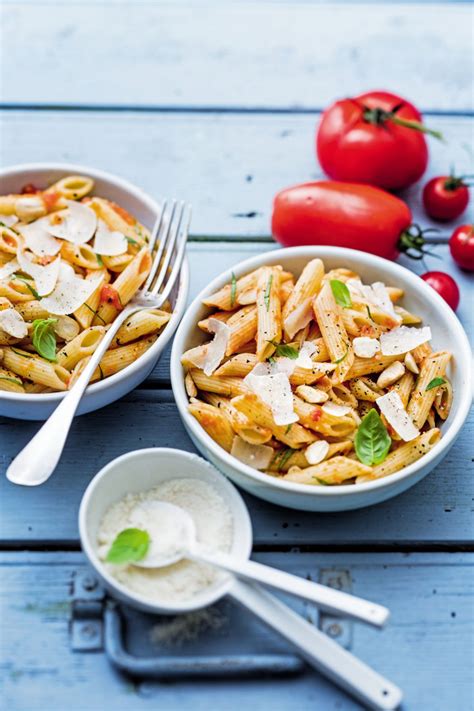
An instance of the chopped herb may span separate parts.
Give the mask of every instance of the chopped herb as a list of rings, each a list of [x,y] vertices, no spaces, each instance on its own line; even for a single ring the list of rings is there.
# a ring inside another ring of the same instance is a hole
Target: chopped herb
[[[317,477],[313,477],[320,485],[325,486],[330,486],[330,484],[322,479],[321,479]]]
[[[344,308],[352,307],[352,302],[349,289],[345,283],[339,280],[330,280],[330,284],[333,295],[337,304]]]
[[[33,331],[32,342],[35,349],[41,356],[50,361],[56,361],[56,335],[54,331],[54,324],[57,323],[57,319],[53,318],[49,318],[47,319],[35,319],[33,322]]]
[[[22,384],[21,380],[15,378],[4,376],[0,376],[0,380],[4,380],[18,385],[22,385]]]
[[[274,357],[269,357],[268,360],[269,363],[273,365],[276,361]]]
[[[29,283],[31,280],[21,276],[14,274],[13,277],[18,280],[22,281],[26,286],[35,299],[40,300],[42,298],[30,283]]]
[[[99,265],[102,267],[104,266],[104,263],[100,254],[96,254],[96,258]]]
[[[107,562],[118,564],[122,564],[142,560],[145,556],[148,550],[150,542],[150,537],[147,531],[136,528],[128,528],[119,533],[113,542],[111,547],[108,552],[106,559]]]
[[[292,423],[290,423],[287,427],[285,431],[285,434],[288,434],[290,432],[292,425]]]
[[[278,463],[278,470],[281,470],[286,464],[296,450],[292,449],[293,448],[289,448],[285,450]]]
[[[269,311],[270,303],[270,294],[273,278],[273,274],[271,274],[268,281],[265,291],[264,297],[264,301],[266,308],[267,312]]]
[[[233,307],[235,303],[236,299],[237,287],[237,281],[234,272],[232,272],[231,277],[231,288],[230,303],[231,307]]]
[[[366,305],[366,307],[367,313],[371,321],[372,320],[374,323],[374,320],[371,313],[370,309],[368,305]]]
[[[267,342],[272,344],[275,348],[275,355],[280,356],[287,357],[293,360],[297,359],[299,354],[298,350],[286,344],[279,344],[271,340]]]
[[[442,385],[446,383],[445,379],[441,377],[436,377],[430,381],[425,390],[425,392],[435,388]]]
[[[391,439],[383,422],[376,410],[373,407],[363,418],[357,430],[354,441],[355,450],[358,458],[362,463],[369,466],[380,463],[385,460],[391,445]]]
[[[128,243],[132,245],[136,245],[139,246],[139,242],[136,240],[127,236],[125,236]],[[141,237],[141,233],[139,233],[140,235]]]
[[[105,320],[100,316],[96,310],[92,309],[92,307],[86,303],[84,303],[83,306],[85,306],[88,310],[92,312],[94,316],[95,316],[105,325],[106,325]]]
[[[350,344],[346,344],[347,348],[346,353],[340,358],[333,362],[336,364],[338,364],[344,361],[347,357],[349,352]]]
[[[12,352],[13,352],[18,355],[23,357],[28,358],[32,357],[32,354],[28,354],[21,351],[14,349],[16,348],[11,348]]]

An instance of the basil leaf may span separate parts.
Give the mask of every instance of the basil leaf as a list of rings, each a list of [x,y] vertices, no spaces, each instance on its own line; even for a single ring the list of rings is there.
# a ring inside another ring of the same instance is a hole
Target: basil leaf
[[[40,300],[42,298],[30,283],[29,284],[30,280],[20,276],[13,274],[14,278],[23,282],[27,287],[30,292],[34,297],[35,299]]]
[[[446,383],[445,379],[441,377],[434,377],[436,378],[432,379],[425,389],[425,392],[435,388]]]
[[[299,351],[293,347],[287,344],[279,344],[271,340],[267,342],[272,344],[276,348],[275,355],[289,358],[294,360],[298,358]]]
[[[264,297],[264,301],[266,308],[267,312],[269,311],[270,303],[270,295],[271,287],[273,279],[273,274],[271,274],[268,281],[265,292]]]
[[[128,244],[137,245],[139,245],[139,242],[136,240],[127,236],[125,236],[126,240],[127,240]],[[141,233],[137,231],[137,234],[140,234],[140,236],[142,236]]]
[[[391,445],[391,439],[377,411],[373,407],[363,418],[360,425],[357,430],[354,441],[355,450],[358,458],[362,463],[369,466],[381,463],[386,457]]]
[[[148,551],[150,541],[150,537],[147,531],[135,528],[129,528],[120,532],[114,540],[110,549],[107,554],[106,561],[115,564],[120,564],[142,560]]]
[[[330,284],[333,295],[337,304],[344,308],[352,307],[352,302],[349,289],[345,283],[339,280],[330,280]]]
[[[33,321],[33,333],[32,342],[35,349],[41,356],[50,361],[56,361],[56,335],[54,331],[54,325],[58,320],[54,318],[50,318],[46,319],[37,319]]]
[[[231,307],[233,307],[235,303],[236,298],[237,286],[237,281],[234,272],[232,272],[231,277],[231,288],[230,303]]]

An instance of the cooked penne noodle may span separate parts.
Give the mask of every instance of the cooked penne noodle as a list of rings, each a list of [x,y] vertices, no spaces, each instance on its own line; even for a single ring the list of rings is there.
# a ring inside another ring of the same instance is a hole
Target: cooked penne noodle
[[[228,397],[234,397],[246,393],[248,390],[241,378],[227,377],[206,376],[202,371],[196,368],[193,368],[189,371],[197,389],[218,394]]]
[[[0,367],[0,391],[15,392],[21,393],[26,391],[21,379],[17,377],[16,373],[10,370]]]
[[[446,373],[446,369],[451,357],[451,353],[444,351],[431,354],[422,362],[415,386],[408,404],[407,411],[415,426],[419,429],[423,426],[433,405],[436,395],[437,387],[427,389],[431,382],[436,378],[443,378]]]
[[[112,287],[122,309],[127,304],[143,284],[150,271],[151,265],[151,256],[147,248],[143,247],[137,254],[129,265],[122,271],[114,282]],[[93,325],[98,325],[104,322],[107,324],[112,322],[120,310],[112,303],[106,301],[100,303],[97,313],[93,320]]]
[[[79,361],[91,355],[96,349],[106,331],[105,327],[101,326],[95,326],[84,330],[60,350],[57,355],[57,362],[65,368],[69,370],[73,369]]]
[[[280,271],[275,267],[265,267],[261,270],[257,284],[257,334],[256,338],[257,346],[256,355],[261,362],[271,356],[275,350],[275,343],[280,343],[282,334],[281,309],[281,305],[279,293],[280,287]]]
[[[67,176],[54,183],[45,190],[45,194],[54,193],[58,193],[63,197],[69,200],[80,200],[91,192],[95,182],[90,178],[80,175],[73,175],[71,176]]]
[[[251,420],[261,427],[271,430],[274,436],[280,441],[288,446],[296,449],[315,440],[314,435],[305,428],[296,423],[289,426],[280,426],[275,424],[272,414],[271,409],[266,405],[253,393],[247,393],[234,398],[233,397],[232,404],[237,410],[245,415]]]
[[[387,476],[394,473],[416,461],[426,454],[440,440],[440,431],[436,427],[428,431],[423,433],[413,440],[403,444],[388,454],[387,458],[380,464],[374,466],[368,474],[358,477],[357,483],[362,483],[375,479]]]
[[[70,373],[61,365],[49,362],[24,350],[13,347],[3,349],[3,364],[8,370],[12,371],[23,378],[56,390],[66,390],[70,377]]]
[[[346,379],[354,360],[354,355],[351,343],[343,322],[340,308],[337,304],[331,290],[329,282],[325,281],[318,295],[313,301],[313,307],[316,319],[332,361],[337,365],[334,375],[334,382],[342,382]]]
[[[123,345],[148,335],[159,331],[171,318],[171,314],[165,311],[158,309],[150,309],[136,312],[130,316],[119,330],[112,342],[111,347]]]
[[[230,317],[227,323],[230,329],[230,336],[226,352],[226,355],[229,356],[238,351],[245,343],[254,338],[257,330],[257,310],[255,306],[248,306],[240,309]]]
[[[319,464],[302,469],[285,475],[284,479],[302,484],[317,485],[331,485],[343,483],[349,479],[371,474],[372,469],[358,461],[349,458],[344,456],[336,456]]]
[[[199,422],[211,438],[215,440],[226,451],[230,452],[235,434],[228,417],[224,411],[212,405],[202,402],[198,400],[194,400],[189,406],[189,411]]]

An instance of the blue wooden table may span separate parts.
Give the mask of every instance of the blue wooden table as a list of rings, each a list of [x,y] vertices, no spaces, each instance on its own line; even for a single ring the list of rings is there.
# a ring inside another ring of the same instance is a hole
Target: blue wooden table
[[[41,161],[69,161],[103,168],[134,181],[155,196],[171,195],[192,201],[195,213],[190,244],[191,297],[216,274],[250,255],[274,248],[268,224],[272,194],[285,185],[321,176],[313,155],[314,129],[320,110],[334,98],[384,86],[415,101],[433,127],[443,130],[447,143],[431,142],[430,175],[447,171],[453,163],[459,173],[472,173],[473,95],[469,57],[472,50],[472,6],[461,2],[324,2],[269,0],[211,2],[136,0],[3,0],[2,9],[1,164]],[[1,547],[0,557],[2,709],[21,711],[188,709],[336,709],[347,711],[361,707],[313,671],[275,678],[156,681],[120,674],[106,657],[95,620],[81,626],[81,598],[98,603],[79,545],[76,517],[82,491],[97,470],[117,455],[135,448],[164,445],[193,450],[181,424],[169,386],[169,351],[148,380],[122,401],[76,421],[59,468],[52,479],[39,489],[20,489],[0,479]],[[319,618],[315,610],[301,605],[298,609],[404,689],[407,711],[472,710],[473,612],[472,597],[473,417],[442,465],[410,492],[374,508],[334,515],[301,513],[278,508],[246,496],[255,528],[255,558],[317,580],[337,578],[356,593],[388,605],[393,620],[383,633]],[[197,654],[290,654],[288,647],[249,616],[225,603],[193,622],[198,637],[182,645],[165,622],[123,611],[124,645],[134,657]],[[433,236],[433,249],[463,288],[459,317],[473,334],[473,279],[453,265],[446,245],[452,224]],[[39,425],[0,419],[0,473]],[[418,223],[430,225],[420,208],[420,185],[406,193]],[[428,268],[440,268],[439,261],[428,257]],[[76,651],[83,645],[97,651]]]

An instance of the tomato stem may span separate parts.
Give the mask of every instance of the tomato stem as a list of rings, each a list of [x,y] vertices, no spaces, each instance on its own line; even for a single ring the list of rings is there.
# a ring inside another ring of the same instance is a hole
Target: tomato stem
[[[427,255],[439,258],[441,256],[423,248],[426,242],[425,235],[429,232],[438,232],[437,228],[428,228],[423,230],[419,225],[414,224],[401,233],[398,244],[399,251],[406,254],[410,258],[418,260],[423,260],[424,256]]]
[[[422,123],[415,120],[402,118],[397,115],[397,111],[401,108],[402,105],[398,105],[391,111],[386,111],[380,108],[370,109],[364,106],[363,115],[363,119],[369,123],[376,125],[384,125],[386,122],[391,121],[396,124],[408,128],[430,135],[440,140],[444,140],[441,132],[429,128]]]

